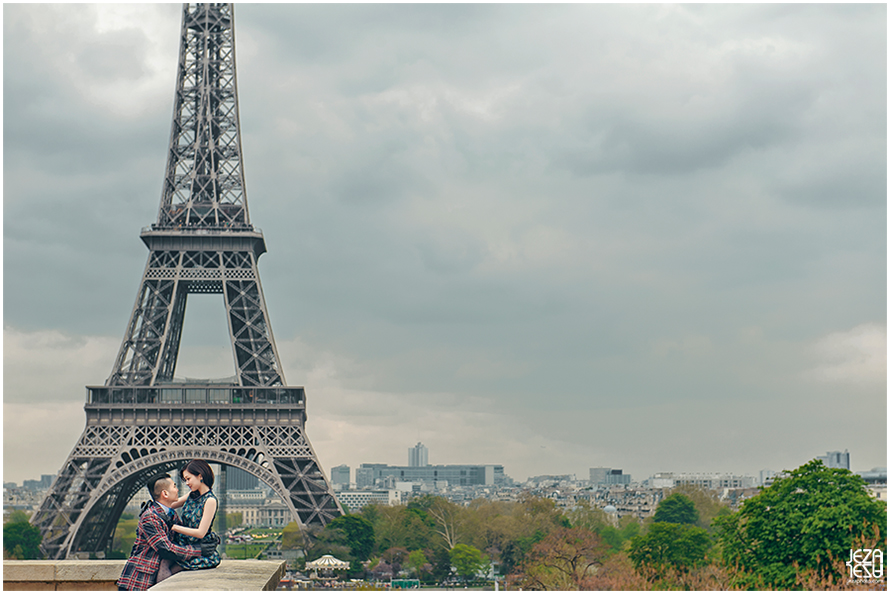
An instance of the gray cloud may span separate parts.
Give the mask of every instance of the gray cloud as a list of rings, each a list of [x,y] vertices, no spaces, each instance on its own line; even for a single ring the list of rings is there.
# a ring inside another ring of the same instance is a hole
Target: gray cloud
[[[481,457],[508,465],[507,473],[585,472],[588,466],[625,465],[636,479],[657,470],[687,468],[696,449],[712,452],[709,469],[744,472],[793,466],[828,449],[850,448],[859,467],[885,464],[884,421],[876,421],[865,438],[855,426],[831,428],[820,408],[830,407],[839,385],[815,381],[814,345],[865,324],[884,329],[886,317],[886,96],[884,6],[342,5],[239,5],[236,9],[240,105],[251,218],[264,231],[270,251],[260,261],[264,290],[290,383],[306,385],[311,404],[310,433],[325,465],[400,460],[419,431],[440,463]],[[179,9],[171,6],[7,5],[4,9],[4,322],[7,336],[24,337],[5,352],[6,404],[82,400],[82,384],[102,383],[114,359],[74,374],[66,367],[29,390],[23,362],[45,349],[27,339],[57,332],[67,338],[66,357],[77,362],[88,336],[112,346],[121,340],[146,256],[137,232],[156,218],[172,104]],[[182,374],[227,376],[231,363],[218,295],[191,301],[180,367]],[[845,392],[850,416],[884,407],[884,387],[860,382]],[[670,427],[722,427],[730,419],[735,427],[680,440]],[[72,444],[41,464],[52,473]]]

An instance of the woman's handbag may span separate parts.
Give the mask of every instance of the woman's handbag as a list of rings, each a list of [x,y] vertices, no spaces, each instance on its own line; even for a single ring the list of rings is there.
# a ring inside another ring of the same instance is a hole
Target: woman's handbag
[[[204,558],[199,566],[192,566],[192,569],[203,568],[212,568],[220,565],[220,557],[217,553],[217,546],[221,543],[221,539],[216,533],[208,532],[198,543],[201,550],[201,558]]]
[[[216,550],[216,547],[220,545],[221,541],[220,537],[214,532],[209,532],[200,540],[199,544],[203,552],[212,548]]]
[[[220,545],[221,541],[220,537],[214,532],[207,532],[201,540],[201,544],[205,544]]]

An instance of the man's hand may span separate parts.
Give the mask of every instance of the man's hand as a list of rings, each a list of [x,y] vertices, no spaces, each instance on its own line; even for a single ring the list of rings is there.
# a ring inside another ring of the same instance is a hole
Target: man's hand
[[[201,553],[201,557],[207,558],[211,556],[216,550],[216,544],[210,543],[201,543],[200,545]]]

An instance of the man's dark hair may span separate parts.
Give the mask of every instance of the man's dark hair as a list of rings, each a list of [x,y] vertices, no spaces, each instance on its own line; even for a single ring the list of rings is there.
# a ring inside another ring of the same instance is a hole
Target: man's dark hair
[[[168,474],[162,474],[153,477],[148,481],[146,486],[153,500],[157,500],[162,490],[165,489],[165,484],[161,481],[173,481]]]

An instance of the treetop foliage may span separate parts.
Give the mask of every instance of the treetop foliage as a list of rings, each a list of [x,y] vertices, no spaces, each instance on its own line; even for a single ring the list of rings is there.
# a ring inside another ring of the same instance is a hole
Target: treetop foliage
[[[660,522],[654,522],[646,534],[634,537],[630,542],[629,556],[636,569],[655,578],[663,577],[668,569],[672,569],[680,573],[685,573],[705,563],[706,554],[712,544],[707,532],[703,529],[688,524]]]
[[[327,525],[328,529],[343,531],[345,543],[343,544],[349,546],[351,555],[358,561],[363,561],[367,559],[373,550],[375,543],[374,528],[372,524],[361,516],[357,515],[347,514],[336,518]]]
[[[303,544],[303,540],[301,535],[299,525],[293,521],[284,527],[282,534],[281,550],[291,550],[300,548]]]
[[[9,518],[6,523],[22,523],[20,522],[29,523],[30,521],[30,515],[22,510],[13,510],[10,514]]]
[[[33,526],[28,521],[18,521],[16,522],[8,522],[3,525],[3,546],[5,558],[32,560],[43,558],[39,548],[42,539],[42,536],[38,528]]]
[[[695,525],[699,520],[699,515],[692,499],[681,493],[674,493],[661,501],[658,505],[654,517],[654,521],[658,523],[673,523]]]
[[[725,564],[739,568],[738,584],[745,587],[787,589],[795,587],[797,574],[804,569],[828,579],[837,574],[836,562],[847,557],[851,549],[876,546],[886,550],[887,534],[886,504],[872,497],[864,488],[865,483],[860,477],[844,469],[826,468],[820,460],[814,460],[779,478],[757,495],[745,501],[738,512],[719,517],[715,521],[720,529],[719,542]]]
[[[592,504],[587,500],[580,500],[571,509],[566,512],[565,516],[572,528],[584,528],[596,534],[615,552],[620,551],[625,543],[640,532],[641,526],[637,519],[631,516],[626,516],[618,520],[618,526],[614,526],[613,521],[609,515],[601,509]]]
[[[721,501],[716,491],[703,488],[695,485],[688,484],[678,486],[672,489],[670,495],[681,494],[693,501],[700,520],[693,524],[699,527],[705,529],[711,533],[717,530],[712,525],[714,519],[719,516],[731,513],[730,508]]]
[[[459,544],[452,548],[449,553],[451,564],[454,566],[458,574],[466,581],[470,580],[487,568],[489,562],[485,555],[483,554],[475,547],[463,544]]]

